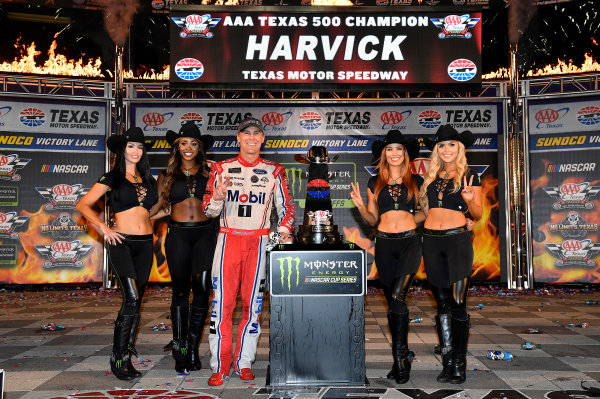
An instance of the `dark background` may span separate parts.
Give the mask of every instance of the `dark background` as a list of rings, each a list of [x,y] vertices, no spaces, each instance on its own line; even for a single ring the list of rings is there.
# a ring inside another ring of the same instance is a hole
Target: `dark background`
[[[69,2],[56,0],[52,1],[37,1],[37,6],[18,1],[0,2],[0,63],[20,58],[19,48],[35,42],[37,50],[42,52],[36,59],[38,66],[47,58],[47,52],[53,40],[57,41],[57,52],[77,60],[82,57],[84,61],[101,57],[103,71],[112,71],[114,67],[114,42],[105,29],[104,13],[100,7],[74,8],[79,5],[87,3],[83,0]],[[555,4],[538,4],[529,23],[523,23],[524,28],[518,29],[519,41],[519,67],[522,75],[528,70],[542,67],[548,64],[554,64],[559,60],[571,61],[578,66],[582,64],[587,53],[600,60],[599,38],[600,24],[600,2],[596,0],[574,0]],[[143,2],[133,16],[129,34],[126,33],[124,67],[138,76],[150,70],[161,71],[169,62],[169,24],[167,12],[158,13]],[[500,7],[483,9],[482,74],[492,72],[509,66],[509,9],[500,2]],[[115,16],[116,7],[106,8]],[[70,7],[55,8],[63,3]],[[125,29],[128,24],[115,24]],[[105,77],[110,79],[110,74],[104,72]],[[54,8],[43,6],[52,3]],[[456,12],[460,14],[460,7],[456,7]],[[111,0],[101,0],[110,4]]]

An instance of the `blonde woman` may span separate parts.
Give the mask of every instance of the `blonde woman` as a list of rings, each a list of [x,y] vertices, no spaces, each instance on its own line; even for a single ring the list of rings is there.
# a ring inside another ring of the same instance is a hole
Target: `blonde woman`
[[[409,381],[411,362],[415,354],[409,350],[407,341],[409,321],[409,313],[406,301],[408,291],[421,262],[422,252],[421,240],[417,232],[417,225],[415,220],[418,192],[423,180],[420,176],[411,174],[410,161],[419,154],[419,142],[415,139],[406,139],[399,130],[390,130],[383,141],[378,140],[373,143],[372,152],[378,163],[378,174],[368,181],[367,190],[368,201],[366,207],[361,196],[358,183],[352,185],[351,198],[364,220],[372,226],[377,225],[375,244],[375,261],[388,305],[388,321],[392,338],[393,367],[386,377],[401,385]]]
[[[479,177],[468,167],[465,152],[474,140],[470,131],[460,133],[450,125],[442,125],[437,131],[434,141],[425,137],[424,142],[431,152],[429,168],[419,195],[422,209],[426,215],[423,236],[423,258],[426,272],[437,306],[436,322],[442,351],[442,360],[443,370],[437,378],[437,382],[463,383],[466,378],[466,355],[468,338],[469,318],[466,307],[466,302],[473,262],[473,250],[470,233],[467,228],[467,212],[471,219],[478,220],[482,214],[482,194]]]

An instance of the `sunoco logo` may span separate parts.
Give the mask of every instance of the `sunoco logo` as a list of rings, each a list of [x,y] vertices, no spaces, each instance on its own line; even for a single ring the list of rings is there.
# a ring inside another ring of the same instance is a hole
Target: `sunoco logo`
[[[285,257],[277,259],[279,262],[280,271],[281,275],[281,284],[284,291],[287,285],[287,291],[291,291],[292,285],[292,278],[295,273],[295,283],[294,287],[297,287],[299,284],[299,271],[300,257]]]

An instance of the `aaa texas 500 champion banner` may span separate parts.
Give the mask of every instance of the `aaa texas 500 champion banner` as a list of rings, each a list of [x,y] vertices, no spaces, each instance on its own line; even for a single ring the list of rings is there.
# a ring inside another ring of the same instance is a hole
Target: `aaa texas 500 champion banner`
[[[473,86],[481,84],[481,13],[429,12],[410,10],[389,12],[367,7],[332,7],[288,8],[262,7],[258,10],[252,7],[206,6],[172,6],[170,17],[171,68],[170,73],[171,86],[180,89],[257,89],[292,88],[321,90],[329,88],[368,90],[400,85],[405,89],[412,85],[421,89],[430,85],[441,87]]]

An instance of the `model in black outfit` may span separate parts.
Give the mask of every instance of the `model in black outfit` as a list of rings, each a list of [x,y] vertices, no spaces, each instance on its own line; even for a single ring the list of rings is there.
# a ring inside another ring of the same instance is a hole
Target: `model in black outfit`
[[[392,339],[393,366],[387,377],[394,380],[399,384],[405,384],[409,379],[413,352],[409,351],[407,342],[409,319],[409,313],[406,301],[408,291],[421,262],[422,247],[420,237],[417,233],[416,206],[419,188],[423,180],[420,176],[411,174],[410,161],[419,154],[419,144],[416,139],[407,139],[397,130],[390,130],[383,141],[377,141],[373,144],[372,151],[375,158],[379,158],[378,175],[371,178],[368,183],[368,206],[364,205],[358,183],[352,185],[351,197],[362,217],[372,226],[378,225],[375,243],[375,262],[389,307],[388,318]],[[419,211],[417,218],[422,220],[425,216]]]
[[[427,215],[424,225],[423,240],[423,258],[426,272],[437,306],[436,324],[442,349],[442,371],[436,381],[460,384],[466,380],[466,358],[469,324],[469,318],[466,308],[466,302],[473,262],[473,248],[465,214],[469,212],[471,219],[478,220],[482,214],[482,197],[479,177],[468,168],[464,150],[473,143],[473,136],[468,130],[460,134],[450,125],[441,125],[436,134],[435,140],[424,139],[426,145],[431,151],[429,169],[419,194],[422,209]]]
[[[122,135],[111,136],[107,141],[107,146],[116,156],[115,164],[111,171],[103,175],[84,197],[78,203],[77,210],[90,222],[100,229],[108,246],[109,263],[114,273],[123,296],[123,301],[115,322],[113,346],[110,362],[111,370],[116,377],[122,380],[128,380],[139,377],[141,373],[134,368],[131,361],[131,354],[137,355],[134,346],[140,318],[140,306],[153,262],[153,244],[152,227],[149,217],[149,210],[157,201],[156,181],[151,175],[149,162],[144,146],[145,139],[141,128],[132,127]],[[101,197],[106,194],[114,215],[114,225],[110,228],[99,217],[99,213],[92,208]]]
[[[209,170],[205,152],[213,143],[213,137],[209,135],[202,135],[195,122],[189,121],[182,126],[178,133],[168,130],[166,137],[172,148],[167,167],[158,177],[159,196],[159,208],[165,212],[170,209],[170,220],[165,244],[166,256],[172,283],[173,294],[171,305],[171,314],[173,339],[169,345],[175,360],[175,370],[179,373],[187,373],[192,370],[200,370],[201,366],[198,349],[209,307],[209,296],[211,292],[211,270],[216,238],[215,226],[211,219],[207,218],[202,209],[203,197],[207,183]],[[190,288],[194,295],[189,304]]]

